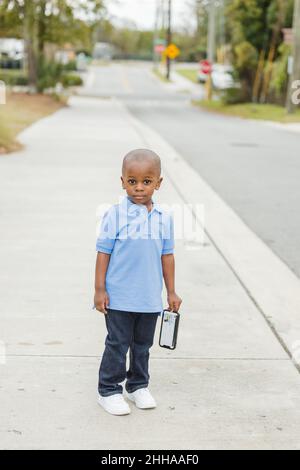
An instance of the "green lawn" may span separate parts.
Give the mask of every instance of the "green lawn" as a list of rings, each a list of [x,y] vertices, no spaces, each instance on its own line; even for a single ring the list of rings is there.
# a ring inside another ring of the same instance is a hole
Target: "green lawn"
[[[177,71],[176,72],[195,83],[198,83],[197,76],[197,70],[193,69],[183,69],[179,68],[175,70]]]
[[[4,154],[10,152],[15,151],[21,148],[21,144],[17,140],[17,136],[19,132],[37,120],[56,111],[66,104],[50,96],[41,94],[31,95],[24,93],[14,93],[8,92],[6,98],[6,104],[0,104],[0,154]]]
[[[215,112],[227,115],[239,117],[247,119],[267,120],[272,121],[286,123],[300,122],[300,108],[290,115],[287,114],[285,108],[277,105],[269,104],[241,103],[243,104],[226,105],[219,101],[209,101],[203,100],[201,101],[193,101],[193,104],[209,111]]]

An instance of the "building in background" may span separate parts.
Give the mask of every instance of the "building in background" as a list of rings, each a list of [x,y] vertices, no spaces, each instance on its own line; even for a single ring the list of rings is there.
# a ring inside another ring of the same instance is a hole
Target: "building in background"
[[[93,49],[93,58],[95,59],[110,60],[114,57],[115,49],[113,45],[108,43],[102,42],[96,42]]]
[[[22,39],[10,38],[0,38],[0,67],[5,68],[21,68],[24,58],[24,42]]]

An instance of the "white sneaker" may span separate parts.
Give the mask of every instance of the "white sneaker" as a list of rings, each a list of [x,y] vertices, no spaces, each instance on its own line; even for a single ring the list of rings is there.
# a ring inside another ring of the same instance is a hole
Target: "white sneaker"
[[[98,403],[109,413],[115,415],[125,415],[130,414],[131,411],[129,406],[124,399],[123,395],[119,393],[108,396],[102,396],[98,393]]]
[[[157,406],[155,401],[148,388],[141,388],[131,393],[127,392],[127,396],[130,400],[134,402],[137,407],[143,409],[149,409],[154,408]]]

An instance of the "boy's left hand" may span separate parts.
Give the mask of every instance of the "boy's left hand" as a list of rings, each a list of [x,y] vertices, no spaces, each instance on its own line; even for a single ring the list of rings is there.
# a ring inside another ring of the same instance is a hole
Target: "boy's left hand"
[[[167,295],[167,299],[169,307],[167,310],[169,311],[178,312],[179,309],[182,302],[182,299],[174,292],[175,293],[170,293]]]

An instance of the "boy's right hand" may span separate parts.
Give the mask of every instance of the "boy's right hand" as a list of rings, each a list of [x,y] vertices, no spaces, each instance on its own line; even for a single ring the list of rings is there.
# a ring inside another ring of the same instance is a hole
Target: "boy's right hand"
[[[102,313],[107,314],[107,310],[106,309],[109,305],[109,297],[106,290],[104,288],[103,290],[95,291],[94,300],[94,304],[96,309]]]

